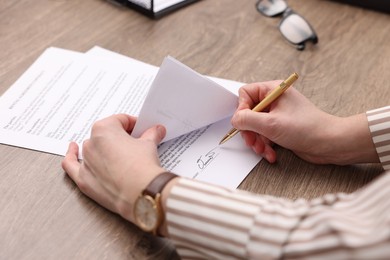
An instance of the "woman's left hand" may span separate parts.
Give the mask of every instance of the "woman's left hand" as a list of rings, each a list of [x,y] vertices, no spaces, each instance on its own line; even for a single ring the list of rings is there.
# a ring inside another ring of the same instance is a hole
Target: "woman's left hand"
[[[103,206],[112,211],[119,214],[129,221],[134,222],[133,210],[133,206],[136,199],[142,191],[153,178],[164,170],[160,165],[157,152],[157,146],[165,136],[166,131],[163,126],[156,126],[149,129],[139,138],[134,138],[130,136],[136,122],[136,118],[123,114],[118,114],[98,121],[93,125],[90,139],[85,140],[83,144],[83,161],[78,161],[78,146],[75,142],[70,143],[67,153],[62,163],[63,168],[84,194],[91,198]]]

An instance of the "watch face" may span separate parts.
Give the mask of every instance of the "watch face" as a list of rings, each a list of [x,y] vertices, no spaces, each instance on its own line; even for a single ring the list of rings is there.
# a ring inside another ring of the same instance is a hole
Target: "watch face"
[[[136,222],[141,229],[148,232],[154,231],[157,227],[159,223],[159,214],[157,206],[155,201],[151,196],[145,195],[143,196],[138,197],[135,203],[134,210],[135,218]]]

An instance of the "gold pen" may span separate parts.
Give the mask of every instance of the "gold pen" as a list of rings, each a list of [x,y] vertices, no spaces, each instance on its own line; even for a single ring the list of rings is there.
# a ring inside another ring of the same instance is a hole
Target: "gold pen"
[[[258,104],[252,109],[252,111],[259,112],[263,110],[274,101],[285,91],[295,82],[298,78],[299,77],[297,73],[293,73],[292,75],[285,80],[268,95]],[[232,128],[222,139],[219,144],[220,145],[224,143],[230,139],[234,136],[240,131],[238,129]]]

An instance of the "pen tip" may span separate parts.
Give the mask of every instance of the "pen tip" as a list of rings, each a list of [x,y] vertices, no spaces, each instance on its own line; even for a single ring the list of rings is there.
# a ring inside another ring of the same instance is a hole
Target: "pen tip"
[[[219,145],[221,145],[226,142],[227,139],[226,136],[219,142]]]

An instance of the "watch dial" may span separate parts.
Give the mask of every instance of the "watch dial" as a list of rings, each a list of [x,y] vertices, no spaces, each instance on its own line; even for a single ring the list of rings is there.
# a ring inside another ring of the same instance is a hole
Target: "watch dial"
[[[145,195],[147,196],[142,196],[138,198],[135,204],[135,208],[134,209],[136,221],[141,229],[148,232],[153,231],[156,227],[158,223],[158,214],[156,204],[153,198],[149,196]]]

